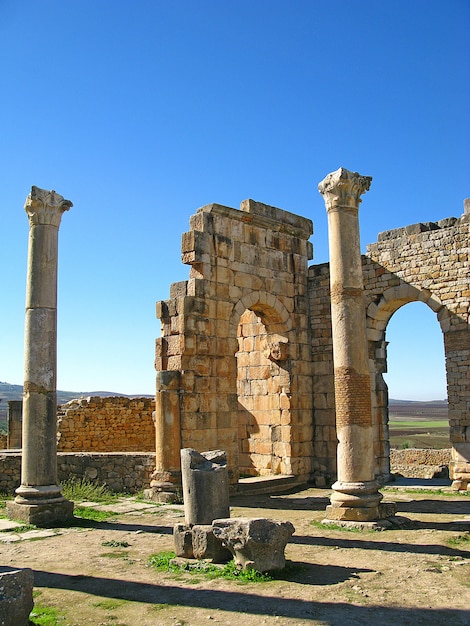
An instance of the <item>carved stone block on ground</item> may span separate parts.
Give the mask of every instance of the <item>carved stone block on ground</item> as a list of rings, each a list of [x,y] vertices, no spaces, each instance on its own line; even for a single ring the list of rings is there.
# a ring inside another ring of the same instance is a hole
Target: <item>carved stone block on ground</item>
[[[219,538],[234,556],[235,563],[245,569],[254,569],[261,572],[283,569],[285,565],[285,547],[296,528],[289,522],[280,522],[263,518],[248,519],[244,518],[234,518],[232,519],[219,519],[214,521],[212,525],[215,537]]]

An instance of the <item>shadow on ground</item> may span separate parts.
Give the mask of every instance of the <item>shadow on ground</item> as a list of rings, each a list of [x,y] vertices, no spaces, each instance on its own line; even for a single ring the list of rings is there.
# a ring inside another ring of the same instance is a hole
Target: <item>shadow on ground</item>
[[[267,615],[308,620],[319,620],[332,626],[381,623],[381,625],[410,624],[442,625],[449,624],[457,626],[470,624],[468,611],[450,609],[440,610],[377,606],[364,607],[353,604],[326,602],[322,603],[268,596],[261,596],[254,593],[199,589],[191,589],[170,585],[161,585],[134,582],[128,580],[81,576],[74,576],[35,570],[34,575],[36,587],[56,588],[86,593],[97,596],[151,604],[164,603],[189,607],[228,611],[256,615]],[[330,583],[339,582],[337,576],[333,575]],[[347,568],[335,568],[343,570],[346,576]],[[322,570],[329,569],[323,565]]]

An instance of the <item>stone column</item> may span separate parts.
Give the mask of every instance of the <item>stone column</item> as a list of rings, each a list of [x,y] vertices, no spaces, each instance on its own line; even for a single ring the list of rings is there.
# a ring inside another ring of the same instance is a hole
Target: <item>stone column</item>
[[[29,239],[26,299],[23,410],[23,429],[21,483],[14,501],[7,503],[9,517],[40,526],[49,526],[65,521],[73,517],[73,504],[63,497],[57,479],[57,438],[56,363],[57,331],[57,272],[58,232],[62,214],[71,207],[72,203],[53,191],[46,191],[33,186],[25,204],[30,224]]]
[[[382,499],[374,473],[373,433],[371,399],[371,382],[369,369],[366,330],[366,317],[363,299],[363,282],[359,235],[358,209],[361,201],[360,196],[369,189],[372,178],[340,168],[326,177],[319,185],[319,191],[323,195],[328,215],[330,262],[330,284],[336,412],[338,478],[332,487],[331,505],[327,507],[327,520],[350,522],[369,522],[377,520],[384,516],[379,504]]]
[[[180,456],[181,442],[180,407],[181,379],[180,370],[164,370],[157,372],[156,381],[156,407],[154,415],[156,434],[156,466],[151,478],[150,489],[146,491],[146,496],[159,502],[173,503],[182,502],[182,489]]]

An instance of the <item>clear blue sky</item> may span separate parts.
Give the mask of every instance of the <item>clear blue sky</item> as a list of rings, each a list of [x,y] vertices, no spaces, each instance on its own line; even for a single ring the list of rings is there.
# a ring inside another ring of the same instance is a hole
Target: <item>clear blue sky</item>
[[[314,221],[314,263],[328,261],[326,212],[316,185],[325,175],[341,166],[373,177],[372,189],[364,196],[360,211],[362,244],[376,241],[378,232],[414,223],[461,215],[469,189],[470,89],[469,73],[470,3],[466,0],[196,0],[54,0],[0,0],[0,82],[1,268],[0,381],[18,384],[23,382],[23,333],[28,223],[23,205],[32,185],[55,190],[75,204],[63,218],[59,236],[58,388],[81,391],[104,390],[133,394],[154,392],[154,341],[161,331],[153,303],[169,297],[169,284],[187,278],[190,269],[180,262],[180,241],[196,208],[213,201],[235,207],[249,197],[310,218]],[[389,332],[389,382],[391,396],[410,399],[445,398],[442,336],[433,313],[418,322],[411,305],[397,313]],[[421,365],[413,359],[426,343],[430,346]]]

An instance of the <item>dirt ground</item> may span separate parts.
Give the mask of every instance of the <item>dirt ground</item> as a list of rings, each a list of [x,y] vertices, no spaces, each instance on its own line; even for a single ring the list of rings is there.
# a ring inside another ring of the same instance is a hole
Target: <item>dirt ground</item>
[[[296,531],[286,549],[286,558],[294,564],[283,580],[245,584],[219,579],[209,581],[193,576],[157,572],[146,564],[150,555],[173,549],[172,528],[184,518],[182,506],[150,506],[130,498],[102,507],[121,511],[116,518],[105,522],[91,522],[88,528],[57,529],[52,535],[40,539],[38,531],[21,533],[5,532],[0,534],[0,564],[34,569],[36,602],[57,608],[64,619],[59,622],[65,626],[174,626],[210,624],[240,626],[323,624],[328,625],[378,624],[383,625],[426,624],[461,625],[470,623],[470,497],[455,495],[445,496],[402,489],[386,492],[386,499],[398,501],[399,514],[412,520],[412,527],[379,532],[336,530],[313,525],[311,521],[322,521],[328,500],[329,490],[308,489],[289,495],[240,497],[232,501],[231,517],[265,517],[293,522]],[[108,542],[129,543],[129,547],[102,545]]]

